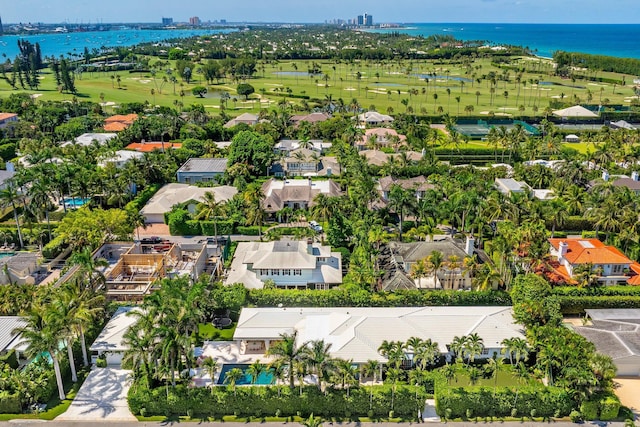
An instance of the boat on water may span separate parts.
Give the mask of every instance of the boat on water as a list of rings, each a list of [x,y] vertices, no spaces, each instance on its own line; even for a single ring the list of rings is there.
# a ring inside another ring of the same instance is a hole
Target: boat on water
[[[69,30],[65,27],[56,27],[53,32],[56,33],[67,33],[68,31]]]

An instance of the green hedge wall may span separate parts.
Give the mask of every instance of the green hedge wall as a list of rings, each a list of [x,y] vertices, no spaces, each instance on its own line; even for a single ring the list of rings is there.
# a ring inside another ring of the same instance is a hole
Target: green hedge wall
[[[162,186],[159,184],[152,184],[137,194],[135,198],[125,205],[125,211],[133,211],[137,212],[143,208],[144,206]]]
[[[564,286],[554,287],[551,292],[555,295],[562,297],[563,296],[581,297],[588,296],[640,296],[640,286],[631,286],[621,285],[619,286],[597,286],[580,288],[575,286]]]
[[[299,416],[307,417],[311,414],[322,417],[363,417],[371,414],[375,417],[386,417],[391,409],[392,393],[391,386],[375,386],[371,397],[371,387],[352,388],[348,397],[345,390],[327,389],[326,394],[321,392],[314,386],[304,387],[301,394],[298,387],[291,389],[285,386],[257,387],[237,387],[235,393],[229,387],[199,388],[188,388],[183,385],[168,388],[161,387],[150,390],[142,385],[136,384],[130,390],[128,395],[129,407],[134,414],[144,412],[146,416],[158,415],[162,416],[185,415],[189,412],[197,416],[207,416],[220,417],[224,415],[251,416],[256,417],[273,416],[277,413],[281,416]],[[418,409],[423,409],[425,399],[429,397],[425,390],[414,386],[398,385],[393,398],[394,404],[393,408],[395,416],[405,418],[416,418]]]
[[[465,292],[442,290],[438,290],[426,292],[419,290],[371,293],[366,291],[355,292],[342,289],[320,290],[301,290],[297,291],[277,289],[264,289],[260,290],[250,290],[248,296],[249,304],[265,307],[282,305],[287,306],[309,306],[328,307],[334,306],[377,307],[428,306],[488,306],[492,305],[501,306],[511,305],[511,299],[506,292],[499,291]]]
[[[536,417],[556,417],[569,415],[574,405],[571,395],[562,389],[550,387],[522,387],[511,388],[507,387],[487,388],[448,388],[441,386],[436,389],[436,408],[438,415],[452,419],[457,418],[467,418],[492,416],[497,417],[517,416],[530,417],[534,409]]]
[[[6,391],[0,391],[0,413],[5,414],[16,414],[21,413],[21,406],[20,399],[18,394],[10,394]]]
[[[613,394],[607,396],[600,400],[600,412],[599,419],[602,421],[610,421],[614,420],[618,417],[620,409],[621,404],[619,398]]]
[[[563,314],[584,314],[584,310],[588,308],[595,309],[622,308],[640,308],[640,296],[559,296],[558,300],[561,306],[561,310]]]

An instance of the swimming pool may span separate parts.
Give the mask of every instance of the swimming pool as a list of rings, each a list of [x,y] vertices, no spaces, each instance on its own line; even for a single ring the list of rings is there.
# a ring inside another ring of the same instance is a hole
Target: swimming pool
[[[220,385],[224,384],[225,377],[227,372],[233,368],[237,368],[242,370],[244,374],[236,383],[236,385],[250,385],[252,378],[247,372],[250,365],[244,364],[224,364],[220,372],[218,383]],[[258,385],[269,385],[273,383],[274,377],[271,371],[269,370],[263,372],[259,375],[255,384]]]
[[[70,198],[68,197],[63,198],[64,204],[67,208],[78,208],[83,206],[89,202],[91,198],[86,198],[74,197]]]

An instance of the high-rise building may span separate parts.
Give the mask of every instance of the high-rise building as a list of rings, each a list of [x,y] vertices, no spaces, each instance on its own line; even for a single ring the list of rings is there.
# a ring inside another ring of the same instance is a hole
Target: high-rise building
[[[199,17],[195,16],[190,18],[189,17],[189,21],[190,25],[199,26],[201,23],[201,21]]]
[[[357,18],[357,25],[360,26],[364,25],[364,16],[362,15],[358,15]]]
[[[373,26],[373,16],[366,13],[364,15],[364,25],[367,26]]]
[[[1,18],[0,16],[0,35],[4,34],[3,33],[3,28]]]
[[[172,25],[173,23],[173,18],[167,17],[162,17],[162,25]]]

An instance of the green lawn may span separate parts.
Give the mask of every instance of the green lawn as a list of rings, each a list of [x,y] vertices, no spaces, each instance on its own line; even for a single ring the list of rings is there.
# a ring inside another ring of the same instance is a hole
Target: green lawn
[[[257,72],[249,82],[257,90],[247,102],[235,93],[236,84],[228,80],[208,87],[210,94],[205,98],[196,97],[190,92],[193,87],[206,84],[198,73],[194,73],[195,79],[189,83],[181,82],[175,85],[169,83],[163,84],[161,76],[154,77],[147,73],[118,72],[120,84],[106,72],[85,73],[75,81],[79,94],[77,98],[106,103],[141,102],[173,107],[180,101],[186,106],[194,103],[203,104],[209,112],[220,112],[220,98],[210,93],[225,91],[232,96],[225,106],[230,115],[237,115],[245,111],[256,111],[276,105],[289,90],[292,95],[313,97],[319,102],[329,98],[335,101],[342,99],[345,105],[350,105],[353,99],[357,99],[359,106],[366,109],[372,107],[385,113],[390,108],[396,113],[406,111],[403,100],[418,114],[435,114],[439,107],[455,117],[463,118],[468,115],[507,115],[516,119],[523,115],[540,117],[550,100],[560,100],[573,105],[572,96],[577,95],[583,103],[590,97],[592,105],[608,99],[609,103],[627,105],[634,94],[631,80],[627,86],[616,86],[615,91],[613,85],[576,80],[574,88],[566,86],[570,81],[537,73],[524,73],[519,85],[515,80],[516,72],[510,72],[509,82],[498,81],[492,95],[488,81],[478,83],[474,80],[492,71],[501,76],[503,70],[493,67],[488,59],[475,59],[470,75],[462,64],[438,64],[425,60],[411,62],[411,73],[405,74],[407,63],[382,64],[373,62],[336,63],[328,60],[318,61],[329,78],[277,74],[308,69],[310,61],[297,61],[274,63]],[[58,92],[51,72],[47,69],[41,73],[41,86],[39,90],[26,92],[39,95],[38,100],[71,100],[73,95]],[[0,80],[0,98],[15,92],[7,82]],[[434,73],[443,78],[430,78],[428,83],[417,75],[430,75]],[[533,79],[554,83],[553,85],[536,85],[529,82]],[[453,78],[466,78],[474,81],[463,84]],[[301,100],[290,98],[289,103],[300,104]],[[465,112],[466,106],[473,107],[473,112]],[[525,107],[524,113],[518,110],[521,105]],[[538,104],[538,112],[534,111],[533,105]],[[107,111],[116,111],[111,107],[106,107]],[[180,97],[181,89],[185,95]]]
[[[214,327],[211,323],[203,324],[199,324],[199,334],[201,339],[209,341],[231,341],[237,325],[235,321],[230,328],[222,329],[218,329]]]
[[[480,378],[475,385],[479,387],[492,387],[496,386],[501,387],[521,387],[526,384],[533,385],[539,383],[532,379],[526,382],[518,380],[510,371],[508,367],[504,367],[498,372],[497,379],[493,378]],[[451,387],[466,387],[472,385],[468,375],[464,372],[459,370],[456,374],[456,376],[450,383]]]

